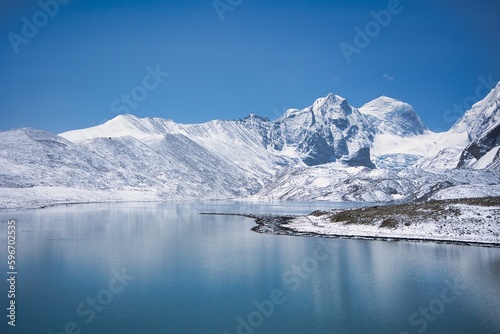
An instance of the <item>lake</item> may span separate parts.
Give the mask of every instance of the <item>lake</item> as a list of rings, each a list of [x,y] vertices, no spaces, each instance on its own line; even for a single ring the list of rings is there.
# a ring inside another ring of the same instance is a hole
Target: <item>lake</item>
[[[7,220],[16,220],[16,327],[7,326],[7,294],[9,286],[3,278],[1,289],[1,333],[87,333],[91,334],[112,333],[205,333],[230,334],[273,333],[500,333],[500,249],[428,243],[395,242],[264,235],[249,231],[255,225],[252,219],[236,216],[199,215],[200,212],[302,214],[321,209],[354,205],[342,203],[289,203],[208,202],[204,203],[140,203],[61,206],[38,210],[0,213],[1,269],[7,279]]]

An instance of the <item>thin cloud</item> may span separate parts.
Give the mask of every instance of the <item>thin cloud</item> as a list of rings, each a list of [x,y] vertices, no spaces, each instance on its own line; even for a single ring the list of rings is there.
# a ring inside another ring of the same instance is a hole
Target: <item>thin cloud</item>
[[[389,81],[393,81],[394,79],[395,78],[385,73],[383,74],[383,78]]]

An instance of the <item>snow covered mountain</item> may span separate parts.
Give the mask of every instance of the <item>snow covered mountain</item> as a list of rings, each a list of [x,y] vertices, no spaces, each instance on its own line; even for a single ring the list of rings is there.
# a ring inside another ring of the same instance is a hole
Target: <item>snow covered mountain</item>
[[[477,169],[492,168],[500,171],[500,158],[499,154],[500,142],[500,82],[490,93],[485,99],[475,104],[470,111],[463,116],[458,122],[456,126],[458,128],[467,129],[468,136],[470,143],[461,154],[458,166],[459,168],[470,167]]]
[[[432,132],[426,127],[411,105],[388,97],[383,96],[366,104],[359,109],[374,125],[376,129],[371,149],[373,162],[379,168],[399,171],[418,164],[422,167],[434,168],[439,167],[445,168],[454,168],[458,162],[458,157],[453,156],[454,160],[450,167],[450,163],[442,160],[438,162],[433,158],[426,163],[426,159],[450,150],[462,151],[468,143],[466,134],[454,131],[439,133]]]
[[[360,112],[364,114],[374,126],[376,130],[376,133],[381,135],[388,134],[403,137],[407,137],[424,134],[424,132],[428,130],[411,105],[389,97],[383,96],[367,103],[360,108]]]
[[[443,137],[448,144],[448,147],[422,161],[418,166],[422,168],[454,168],[491,169],[500,170],[500,160],[498,151],[500,143],[500,82],[483,100],[473,105],[471,109],[462,116],[449,131],[443,134]]]
[[[327,97],[316,100],[312,106],[301,110],[289,109],[283,116],[272,122],[265,118],[251,115],[241,120],[233,121],[217,120],[201,124],[177,124],[172,121],[156,118],[140,119],[131,115],[121,115],[101,125],[87,129],[72,131],[61,134],[61,136],[74,142],[104,137],[120,138],[126,136],[131,136],[139,140],[147,141],[166,134],[181,134],[201,145],[209,148],[230,161],[238,161],[239,165],[246,166],[250,169],[262,169],[263,165],[271,164],[266,171],[270,172],[278,160],[280,166],[294,159],[300,160],[307,165],[316,165],[330,162],[341,161],[347,164],[373,167],[370,158],[369,151],[373,137],[374,129],[367,120],[359,111],[348,104],[347,99],[329,93]],[[275,157],[268,161],[268,156]]]
[[[161,118],[140,118],[130,115],[120,115],[102,125],[55,135],[41,130],[23,129],[0,132],[0,163],[5,167],[0,173],[0,207],[38,206],[58,202],[138,200],[221,199],[252,197],[262,199],[313,200],[385,201],[496,194],[500,192],[499,112],[500,84],[482,101],[477,103],[448,132],[436,133],[429,131],[410,105],[384,96],[367,103],[359,109],[352,107],[345,98],[332,94],[316,100],[311,106],[303,109],[290,109],[274,121],[254,115],[238,120],[216,120],[200,124],[180,124]]]
[[[474,170],[456,169],[428,170],[413,168],[408,168],[400,171],[387,169],[369,169],[365,167],[346,167],[335,164],[326,164],[310,167],[288,167],[252,198],[258,199],[308,201],[314,200],[368,202],[382,202],[439,199],[496,196],[500,193],[500,172],[492,170]]]
[[[360,166],[375,167],[370,159],[370,150],[374,129],[364,116],[356,109],[349,105],[346,99],[329,93],[327,97],[316,100],[312,106],[301,110],[293,109],[288,110],[282,117],[272,123],[267,138],[269,146],[279,152],[288,153],[301,159],[306,165],[310,166],[339,161],[351,166]]]
[[[236,166],[216,156],[183,135],[167,134],[148,144],[131,136],[117,138],[103,137],[85,140],[75,143],[47,132],[29,129],[21,129],[0,133],[0,162],[6,167],[0,174],[0,185],[1,189],[10,188],[59,187],[84,189],[91,191],[121,191],[154,192],[156,196],[164,198],[189,199],[197,198],[201,195],[205,198],[230,198],[246,196],[260,189],[260,183]]]

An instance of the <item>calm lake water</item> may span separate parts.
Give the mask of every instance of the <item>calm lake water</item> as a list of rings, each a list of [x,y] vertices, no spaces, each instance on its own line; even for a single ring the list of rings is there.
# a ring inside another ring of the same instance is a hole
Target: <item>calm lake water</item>
[[[310,203],[287,203],[269,204],[225,202],[160,204],[153,203],[81,205],[11,213],[0,213],[1,274],[7,278],[7,219],[15,218],[17,222],[16,328],[7,327],[7,284],[4,277],[1,287],[1,333],[87,333],[91,334],[166,333],[273,333],[500,333],[500,249],[425,243],[370,241],[262,235],[249,231],[255,223],[250,219],[234,216],[205,216],[199,212],[280,213],[297,214],[344,204]]]

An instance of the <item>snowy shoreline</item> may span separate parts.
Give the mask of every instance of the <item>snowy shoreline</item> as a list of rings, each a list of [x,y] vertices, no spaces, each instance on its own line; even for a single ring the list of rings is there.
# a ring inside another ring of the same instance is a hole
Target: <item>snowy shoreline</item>
[[[67,205],[102,203],[137,202],[151,202],[162,201],[155,192],[151,192],[130,190],[123,190],[111,192],[106,191],[79,189],[64,187],[32,187],[30,188],[1,188],[5,192],[0,199],[0,212],[8,212],[41,209],[54,206]]]
[[[500,247],[500,197],[489,197],[487,198],[444,200],[416,203],[412,203],[351,209],[326,211],[316,211],[306,216],[266,216],[255,218],[257,225],[253,230],[260,233],[341,238],[380,240],[393,241],[407,241],[430,242],[496,247]]]

